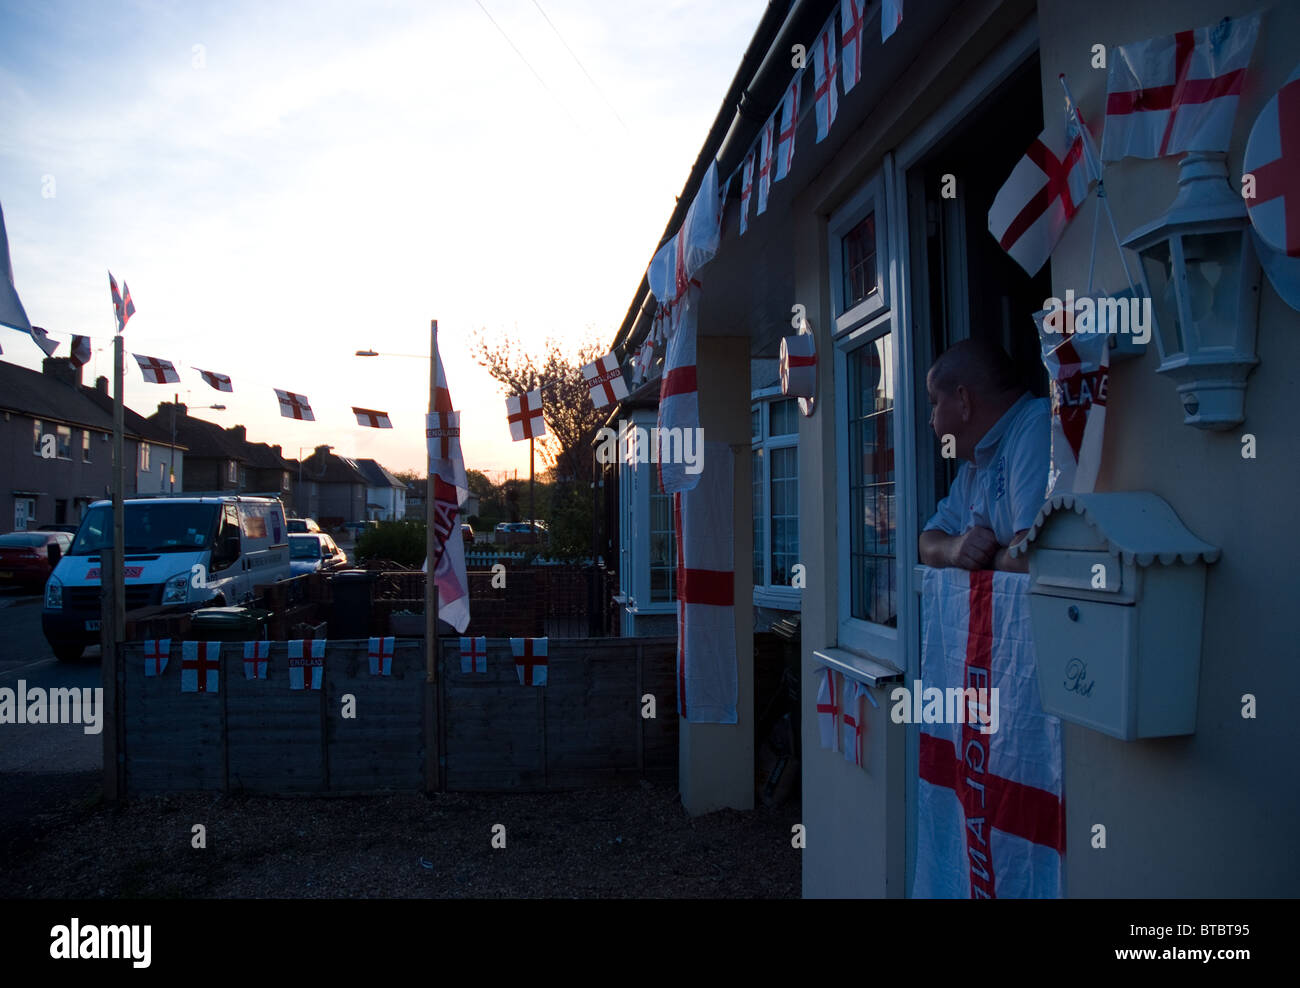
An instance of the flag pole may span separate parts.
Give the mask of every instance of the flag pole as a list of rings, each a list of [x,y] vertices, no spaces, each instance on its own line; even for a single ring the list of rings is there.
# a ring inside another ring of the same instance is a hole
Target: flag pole
[[[435,683],[435,669],[437,640],[438,600],[436,581],[437,542],[436,525],[435,480],[433,466],[433,457],[426,438],[427,468],[426,491],[426,559],[425,614],[426,682]],[[431,325],[429,415],[436,412],[437,367],[438,361],[437,320],[433,319]]]

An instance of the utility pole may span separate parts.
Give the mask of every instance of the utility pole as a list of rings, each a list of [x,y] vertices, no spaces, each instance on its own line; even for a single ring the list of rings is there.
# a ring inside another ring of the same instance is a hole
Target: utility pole
[[[169,454],[169,473],[170,477],[169,492],[174,494],[174,487],[175,477],[174,464],[176,437],[176,412],[179,401],[179,395],[177,392],[174,396],[174,400],[171,411],[171,442]]]

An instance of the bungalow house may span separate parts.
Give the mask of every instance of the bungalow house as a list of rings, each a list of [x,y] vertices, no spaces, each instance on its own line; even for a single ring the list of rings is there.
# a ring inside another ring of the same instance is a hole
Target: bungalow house
[[[1147,96],[1178,100],[1195,36],[1214,46],[1259,5],[1240,0],[1081,4],[1060,0],[936,0],[906,4],[903,22],[882,42],[881,3],[814,0],[768,5],[655,250],[678,231],[711,165],[727,188],[717,254],[695,274],[700,282],[696,360],[700,423],[708,439],[728,445],[733,496],[734,600],[759,605],[733,608],[739,694],[737,724],[682,722],[679,786],[689,812],[754,805],[752,638],[761,609],[790,600],[773,578],[795,559],[807,577],[798,601],[801,624],[803,890],[805,896],[910,897],[930,820],[919,801],[921,726],[891,717],[891,690],[921,677],[923,583],[917,538],[955,475],[931,429],[925,374],[939,353],[967,337],[999,342],[1032,394],[1049,390],[1033,314],[1069,291],[1113,296],[1128,287],[1121,256],[1154,305],[1155,335],[1144,348],[1114,350],[1096,491],[1156,494],[1205,550],[1148,557],[1151,569],[1205,566],[1205,588],[1169,606],[1138,599],[1151,631],[1116,643],[1162,673],[1155,705],[1193,700],[1194,718],[1180,734],[1127,738],[1069,715],[1060,721],[1062,843],[1062,893],[1073,897],[1292,896],[1300,886],[1300,859],[1290,851],[1300,792],[1276,779],[1276,757],[1297,739],[1292,717],[1255,715],[1253,703],[1300,696],[1288,579],[1277,579],[1277,525],[1292,517],[1300,454],[1290,412],[1300,349],[1300,314],[1283,299],[1294,263],[1247,235],[1236,206],[1251,127],[1294,70],[1300,6],[1267,7],[1239,92],[1226,155],[1180,154],[1108,161],[1103,174],[1116,235],[1102,211],[1093,266],[1094,193],[1068,224],[1046,263],[1031,276],[989,234],[992,201],[1042,132],[1065,125],[1063,74],[1095,136],[1101,133],[1116,46],[1177,34],[1179,81],[1143,80]],[[619,525],[624,603],[635,603],[631,634],[666,627],[673,593],[666,515],[651,482],[619,468]],[[829,668],[866,691],[864,764],[858,767],[820,741],[816,698]],[[816,346],[818,379],[811,414],[790,414],[766,371],[802,316]],[[771,119],[778,144],[792,114],[780,108],[805,55],[792,156],[758,214],[760,168],[746,190],[744,163]],[[814,46],[829,24],[838,56],[856,36],[862,74],[849,89],[839,62],[838,112],[819,143]],[[628,364],[654,330],[657,303],[643,279],[613,342]],[[1109,518],[1089,514],[1071,536],[1133,562],[1110,529],[1140,527],[1131,498]],[[1164,220],[1179,191],[1227,200],[1218,213]],[[658,387],[652,379],[616,415],[652,424]],[[1051,501],[1040,512],[1029,564],[1041,577],[1055,510]],[[1174,634],[1199,627],[1199,647],[1175,655]],[[841,8],[866,8],[861,23],[841,23]],[[1213,847],[1214,868],[1188,866]],[[1063,186],[1043,175],[1048,204]],[[1067,647],[1084,647],[1064,623]],[[1001,731],[1018,731],[1004,708]],[[790,477],[795,494],[774,493]]]
[[[389,521],[403,519],[406,515],[406,483],[395,476],[373,459],[358,459],[354,462],[367,481],[366,519]]]

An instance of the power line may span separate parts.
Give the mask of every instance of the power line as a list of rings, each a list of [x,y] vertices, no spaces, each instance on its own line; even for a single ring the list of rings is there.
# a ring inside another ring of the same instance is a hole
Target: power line
[[[480,9],[502,36],[542,86],[551,96],[556,103],[566,114],[574,125],[578,127],[578,122],[550,88],[505,31],[492,16],[480,0],[474,0]]]
[[[593,88],[600,95],[626,132],[628,128],[613,103],[609,100],[573,50],[565,40],[537,0],[533,0],[534,4],[554,33],[590,82]]]

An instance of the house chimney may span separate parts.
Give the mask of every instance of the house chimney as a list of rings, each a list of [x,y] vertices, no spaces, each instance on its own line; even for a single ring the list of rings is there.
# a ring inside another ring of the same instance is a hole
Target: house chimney
[[[331,447],[328,445],[320,445],[315,448],[315,455],[323,457],[326,457]]]
[[[81,383],[81,368],[72,364],[71,358],[63,357],[46,357],[42,364],[42,370],[44,374],[70,387],[79,387]]]
[[[236,425],[227,430],[232,436],[241,442],[246,442],[246,427],[242,425]]]
[[[275,456],[279,459],[283,459],[282,449],[280,445],[272,445],[271,448]]]
[[[107,377],[101,375],[96,379],[95,386],[96,390],[106,395],[108,394],[108,386],[109,382]]]

